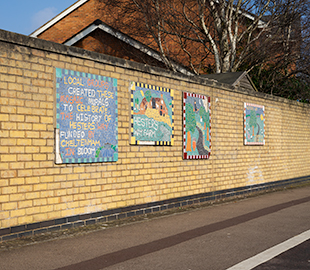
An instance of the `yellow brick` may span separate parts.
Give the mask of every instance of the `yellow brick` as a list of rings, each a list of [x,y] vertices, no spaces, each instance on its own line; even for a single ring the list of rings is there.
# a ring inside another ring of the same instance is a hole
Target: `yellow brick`
[[[55,192],[55,196],[63,196],[67,194],[70,194],[70,190],[60,189],[61,190],[56,190]]]
[[[9,131],[0,130],[0,137],[3,138],[9,137]],[[9,142],[11,142],[7,139],[1,139],[1,144],[4,145],[8,145]],[[15,145],[16,144],[16,140],[14,144],[10,144],[12,145]]]
[[[46,160],[46,155],[44,154],[33,154],[33,160],[38,161],[42,160]]]
[[[23,146],[18,146],[16,147],[10,147],[10,153],[18,153],[16,154],[20,153],[24,153],[25,151]]]
[[[43,221],[47,220],[47,213],[42,213],[44,214],[37,214],[33,216],[34,223],[35,222]]]
[[[38,73],[30,70],[24,70],[24,77],[38,78],[36,77],[38,77]]]
[[[4,129],[9,130],[13,130],[17,128],[17,124],[16,123],[8,122],[5,122],[1,123],[1,128]]]
[[[26,209],[17,209],[19,210],[14,210],[10,211],[10,216],[11,218],[18,217],[25,216],[26,211],[24,210]]]
[[[72,188],[73,187],[73,183],[70,181],[71,182],[67,181],[63,181],[58,184],[60,184],[60,188],[63,189],[68,188]]]
[[[37,153],[41,150],[40,149],[39,147],[32,146],[29,146],[25,147],[25,153]]]
[[[7,170],[5,171],[1,171],[0,176],[1,174],[1,178],[12,178],[17,176],[17,174],[16,170]]]
[[[47,199],[46,198],[43,198],[39,199],[34,199],[33,202],[34,207],[35,206],[40,206],[48,204],[47,203]]]
[[[33,113],[33,109],[28,107],[19,107],[17,108],[17,112],[18,114],[22,114],[27,115],[25,114],[31,115]],[[16,113],[16,110],[15,111]]]
[[[33,218],[32,216],[24,215],[25,216],[18,217],[18,224],[26,224],[33,223]]]
[[[10,185],[13,186],[18,185],[16,186],[23,185],[25,183],[25,179],[23,178],[11,178],[10,181]]]
[[[12,163],[11,161],[10,166],[10,170],[18,170],[23,169],[25,168],[25,164],[22,162],[14,162]]]
[[[61,217],[66,217],[74,215],[74,211],[71,209],[64,209],[66,210],[62,210],[61,213]]]
[[[9,121],[9,114],[2,114],[1,112],[0,117],[0,121]]]
[[[60,216],[61,212],[59,211],[55,211],[55,210],[51,212],[48,212],[47,217],[48,215],[48,220],[59,218],[61,215]]]
[[[13,209],[17,209],[17,202],[6,202],[8,203],[3,203],[2,206],[2,211],[13,210]]]
[[[25,194],[23,193],[19,193],[15,194],[11,194],[10,196],[10,200],[11,202],[16,201],[21,201],[25,199]]]
[[[39,130],[43,131],[47,130],[47,125],[45,124],[35,124],[34,122],[33,127],[34,130]]]
[[[101,191],[101,187],[99,186],[92,186],[91,188],[91,192],[97,192]]]
[[[1,162],[8,162],[17,161],[17,156],[15,155],[1,155]]]
[[[33,145],[38,146],[45,146],[46,144],[46,140],[44,139],[33,139]]]
[[[80,192],[86,194],[84,193],[89,193],[91,190],[91,188],[89,187],[81,187],[80,190]]]
[[[40,193],[38,192],[30,192],[26,193],[26,199],[32,200],[30,199],[35,199],[39,198]]]
[[[116,194],[116,190],[108,190],[107,192],[107,196],[115,196]]]
[[[59,182],[57,183],[52,183],[48,184],[47,188],[49,189],[47,190],[53,190],[62,188],[61,187],[61,183]]]
[[[33,186],[31,185],[20,185],[22,186],[18,186],[18,192],[21,193],[27,193],[32,191],[33,190]]]
[[[54,182],[61,182],[65,180],[67,178],[63,175],[54,175]]]
[[[7,179],[1,179],[0,177],[0,187],[7,187],[9,184],[9,180]]]
[[[41,120],[41,123],[49,124],[53,124],[54,122],[54,121],[53,117],[43,117],[42,115],[40,122]]]
[[[16,80],[16,76],[12,75],[7,75],[1,74],[1,81],[11,82],[15,82]]]
[[[77,214],[77,208],[79,207],[81,199],[82,200],[83,200],[82,198],[78,198],[76,201],[70,202],[67,203],[67,206],[70,210],[71,207],[73,209],[75,214]],[[84,196],[79,196],[82,197]]]
[[[18,222],[17,218],[8,218],[10,219],[5,219],[1,221],[1,227],[4,228],[10,227],[18,225],[17,220]]]
[[[54,204],[59,204],[60,202],[60,198],[58,197],[55,197],[51,198],[47,198],[47,203],[49,204],[56,205]]]
[[[30,139],[17,139],[17,142],[15,139],[15,144],[18,145],[24,145],[22,146],[32,145],[32,140]]]
[[[53,205],[45,205],[47,206],[41,206],[40,208],[40,212],[42,213],[46,213],[54,211],[53,210]]]
[[[79,178],[78,174],[68,174],[70,175],[63,176],[65,180],[65,176],[67,179],[67,181],[75,180],[79,179]]]
[[[33,128],[31,123],[18,123],[18,125],[17,126],[19,130],[32,130]]]
[[[40,206],[35,206],[37,207],[32,207],[24,209],[26,210],[26,215],[28,215],[28,216],[40,213]]]
[[[29,115],[29,117],[27,114],[26,119],[25,121],[28,122],[35,123],[39,123],[40,121],[40,117],[38,116]]]
[[[35,184],[40,182],[40,178],[38,177],[29,177],[25,178],[26,185],[27,184]]]
[[[32,155],[30,154],[19,154],[17,160],[20,161],[31,161],[32,159]]]
[[[81,166],[79,167],[74,167],[74,173],[84,173],[85,172],[85,168]]]
[[[88,179],[85,177],[86,178],[85,183],[86,186],[92,186],[96,185],[96,179]]]
[[[54,195],[54,191],[52,190],[48,190],[46,191],[41,191],[40,193],[40,197],[45,198],[52,197]]]
[[[0,211],[0,221],[1,227],[0,228],[5,226],[1,224],[1,220],[9,219],[10,216],[10,212],[9,211],[3,212],[5,211]]]
[[[47,188],[47,184],[43,183],[45,184],[41,183],[43,184],[38,184],[34,185],[33,190],[36,191],[40,191],[48,189]]]
[[[40,163],[38,161],[36,162],[29,161],[25,162],[25,169],[34,169],[40,167]],[[34,171],[32,171],[32,175],[34,175]],[[32,160],[32,157],[31,158]]]

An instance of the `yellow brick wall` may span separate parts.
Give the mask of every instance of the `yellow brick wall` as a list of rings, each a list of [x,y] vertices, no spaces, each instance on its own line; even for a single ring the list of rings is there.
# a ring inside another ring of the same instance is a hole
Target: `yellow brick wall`
[[[97,59],[77,53],[67,53],[65,46],[50,49],[45,41],[42,46],[31,39],[24,37],[25,44],[8,44],[3,36],[0,42],[0,216],[0,228],[8,227],[145,203],[185,196],[310,175],[310,107],[299,103],[257,94],[247,94],[211,83],[199,83],[186,77],[180,77],[161,71],[146,72],[138,68],[115,65],[108,58]],[[119,158],[117,162],[107,163],[64,165],[55,165],[54,160],[54,113],[55,71],[56,67],[116,78],[118,82],[118,132]],[[175,139],[173,146],[133,146],[129,144],[130,102],[129,86],[133,81],[174,89]],[[183,121],[182,112],[182,91],[186,91],[211,96],[211,127],[212,147],[210,160],[182,160]],[[266,144],[262,146],[243,146],[243,120],[244,102],[265,105]]]

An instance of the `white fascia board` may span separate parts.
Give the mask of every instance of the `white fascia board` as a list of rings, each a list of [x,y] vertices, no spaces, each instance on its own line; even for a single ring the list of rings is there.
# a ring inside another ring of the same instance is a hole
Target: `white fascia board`
[[[105,32],[106,32],[117,38],[122,41],[141,51],[146,54],[154,58],[159,61],[162,61],[162,59],[158,53],[152,52],[147,48],[140,43],[116,31],[105,25],[101,24],[100,26],[99,24],[99,28]]]
[[[79,41],[98,28],[98,25],[93,25],[95,24],[91,25],[82,31],[78,34],[73,37],[64,43],[64,45],[71,46]]]
[[[253,21],[255,20],[254,16],[251,15],[247,13],[242,12],[242,16],[243,15],[249,19]],[[261,20],[259,20],[258,23],[258,28],[263,28],[265,26],[265,22]]]
[[[90,0],[79,0],[68,8],[55,17],[38,29],[29,35],[32,37],[36,37],[45,31],[53,25],[55,24],[69,14],[88,1]]]

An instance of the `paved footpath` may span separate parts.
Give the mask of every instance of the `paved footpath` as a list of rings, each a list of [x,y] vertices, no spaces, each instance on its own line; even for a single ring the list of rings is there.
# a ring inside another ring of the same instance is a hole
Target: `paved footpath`
[[[126,225],[97,231],[83,235],[40,243],[11,250],[0,252],[0,270],[32,269],[91,270],[107,269],[112,270],[163,270],[219,270],[232,268],[236,270],[249,269],[289,269],[287,268],[271,268],[279,261],[281,256],[283,262],[300,263],[307,268],[298,267],[295,269],[310,269],[309,239],[310,235],[310,185],[304,187],[276,192],[227,203],[221,204]]]

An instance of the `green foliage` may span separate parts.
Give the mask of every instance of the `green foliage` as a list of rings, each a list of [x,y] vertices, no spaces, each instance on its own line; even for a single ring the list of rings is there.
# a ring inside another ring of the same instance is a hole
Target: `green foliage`
[[[310,84],[301,78],[296,76],[288,77],[284,76],[285,72],[281,72],[277,71],[275,67],[270,65],[264,69],[254,68],[250,73],[251,78],[258,91],[277,96],[293,100],[297,100],[301,102],[305,102],[309,103],[310,97]]]
[[[257,125],[257,119],[256,115],[257,117],[255,110],[251,110],[250,113],[250,117],[249,124],[250,128],[252,126],[256,127]]]
[[[209,113],[207,113],[204,107],[205,106],[201,106],[199,110],[199,114],[202,118],[204,122],[205,124],[206,122],[206,127],[209,127],[210,126],[209,121]]]
[[[194,132],[196,128],[196,120],[193,105],[189,103],[186,103],[186,110],[185,114],[186,124],[186,129],[187,133],[189,131]]]
[[[145,93],[145,97],[148,103],[149,101],[150,103],[150,101],[152,97],[151,91],[149,90],[148,89]]]

